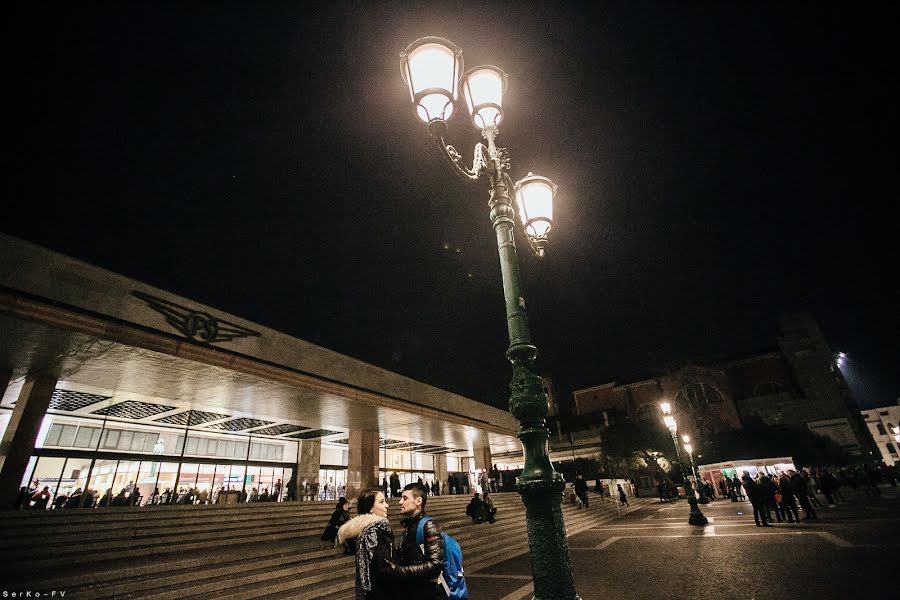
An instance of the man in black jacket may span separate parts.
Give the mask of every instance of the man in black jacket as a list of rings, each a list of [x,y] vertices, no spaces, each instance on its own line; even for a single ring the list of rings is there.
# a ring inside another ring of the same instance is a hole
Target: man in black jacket
[[[443,570],[444,556],[443,538],[437,524],[431,519],[424,524],[422,548],[417,542],[417,528],[424,514],[428,494],[422,484],[412,483],[404,487],[401,495],[400,506],[401,514],[405,517],[402,522],[404,529],[397,555],[397,564],[391,564],[391,578],[403,593],[404,600],[431,600],[446,599],[447,595],[438,580]]]

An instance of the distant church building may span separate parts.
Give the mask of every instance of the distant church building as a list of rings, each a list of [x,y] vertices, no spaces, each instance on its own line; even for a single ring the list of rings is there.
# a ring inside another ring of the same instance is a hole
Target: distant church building
[[[781,317],[778,348],[759,355],[701,365],[690,365],[660,376],[622,384],[612,382],[574,392],[574,413],[588,422],[607,423],[620,417],[643,421],[661,418],[659,404],[663,401],[670,401],[681,432],[701,436],[739,429],[753,419],[772,425],[804,425],[815,433],[832,439],[852,456],[862,457],[878,450],[819,327],[809,314],[788,314]]]

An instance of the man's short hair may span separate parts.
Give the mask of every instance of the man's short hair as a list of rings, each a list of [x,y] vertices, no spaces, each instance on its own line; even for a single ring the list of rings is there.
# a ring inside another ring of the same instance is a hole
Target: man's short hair
[[[412,483],[408,484],[403,488],[403,491],[408,491],[412,492],[413,497],[417,497],[422,499],[422,512],[424,513],[425,508],[427,500],[428,493],[424,485],[417,482]]]

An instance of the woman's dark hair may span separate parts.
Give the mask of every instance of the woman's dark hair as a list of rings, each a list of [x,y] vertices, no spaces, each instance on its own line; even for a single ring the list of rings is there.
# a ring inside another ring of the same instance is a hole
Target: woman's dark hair
[[[368,514],[372,509],[375,503],[377,495],[383,493],[381,489],[371,489],[361,494],[358,499],[357,504],[357,511],[359,515]]]
[[[346,497],[341,496],[338,500],[336,508],[337,509],[343,510],[343,506],[349,502]]]

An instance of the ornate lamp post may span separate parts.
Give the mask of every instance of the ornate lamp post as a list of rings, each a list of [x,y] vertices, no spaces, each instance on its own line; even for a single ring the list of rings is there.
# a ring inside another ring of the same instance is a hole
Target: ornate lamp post
[[[552,203],[558,186],[548,179],[531,173],[514,184],[508,174],[509,160],[506,150],[495,145],[503,116],[503,96],[507,83],[507,75],[495,66],[479,66],[463,73],[462,51],[450,41],[435,36],[416,40],[401,53],[401,69],[417,114],[426,125],[432,140],[453,171],[464,181],[485,186],[490,192],[488,203],[489,214],[497,240],[506,308],[509,345],[506,355],[512,364],[510,411],[520,423],[519,438],[523,446],[525,461],[523,472],[516,482],[525,506],[531,561],[536,600],[573,600],[578,598],[575,590],[561,504],[564,479],[554,470],[549,458],[547,446],[549,433],[546,427],[547,399],[534,365],[538,353],[531,341],[520,285],[514,231],[516,211],[525,230],[530,248],[537,257],[543,256],[552,222]],[[476,143],[472,168],[464,166],[461,155],[444,140],[448,120],[454,111],[461,86],[472,123],[488,144]],[[514,208],[511,196],[513,192],[517,201]]]
[[[690,507],[690,511],[689,524],[696,525],[705,525],[709,523],[707,519],[700,509],[689,477],[684,477],[685,481],[686,494]],[[671,405],[668,401],[660,404],[663,414],[663,421],[670,432],[672,437],[682,475],[684,475],[684,470],[677,437],[677,424],[675,419],[671,412]]]

